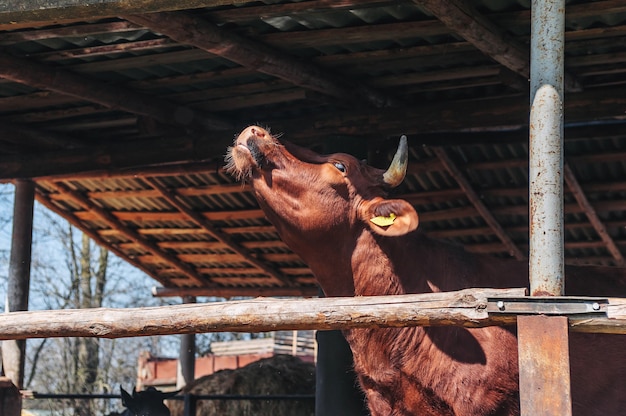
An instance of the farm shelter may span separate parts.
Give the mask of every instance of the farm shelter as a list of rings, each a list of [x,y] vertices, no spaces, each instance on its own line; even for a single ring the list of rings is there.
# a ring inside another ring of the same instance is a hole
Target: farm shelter
[[[310,269],[280,241],[249,191],[222,170],[226,148],[241,129],[252,123],[269,126],[287,140],[323,151],[346,150],[382,166],[400,134],[408,135],[410,148],[409,173],[397,196],[410,201],[420,214],[420,225],[430,236],[455,241],[470,251],[522,259],[528,257],[528,150],[530,2],[510,0],[444,1],[223,1],[195,0],[126,2],[25,0],[18,3],[0,0],[0,116],[4,133],[0,139],[0,180],[16,182],[26,204],[32,191],[39,202],[68,219],[102,245],[153,277],[162,287],[161,294],[177,296],[314,296],[319,292]],[[568,263],[623,267],[626,241],[625,171],[626,149],[626,5],[620,0],[565,2],[565,166],[565,258]]]

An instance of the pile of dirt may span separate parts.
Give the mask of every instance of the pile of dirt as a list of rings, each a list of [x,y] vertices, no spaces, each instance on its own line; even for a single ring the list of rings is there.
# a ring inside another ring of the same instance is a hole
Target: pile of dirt
[[[257,395],[315,394],[315,367],[313,363],[308,363],[289,355],[277,355],[272,357],[260,360],[235,370],[222,370],[210,375],[199,378],[185,387],[181,394],[190,393],[196,395],[226,394]],[[314,400],[198,400],[196,406],[196,415],[209,416],[213,415],[262,416],[313,416],[315,412]],[[172,416],[183,416],[183,401],[168,401]]]

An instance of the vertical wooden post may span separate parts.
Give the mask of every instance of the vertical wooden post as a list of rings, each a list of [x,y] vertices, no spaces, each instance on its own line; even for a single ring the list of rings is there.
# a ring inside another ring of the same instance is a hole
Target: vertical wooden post
[[[344,336],[339,330],[327,331],[317,330],[316,335],[317,354],[316,369],[316,381],[315,416],[331,415],[358,416],[369,414],[363,392],[357,387],[358,383],[356,374],[354,370],[354,362],[352,352]],[[324,298],[324,293],[320,290],[319,298]]]
[[[177,379],[176,388],[180,389],[195,379],[195,353],[196,349],[195,342],[195,334],[181,334],[181,338],[178,365],[177,368]],[[196,298],[192,296],[185,296],[183,299],[183,303],[196,303]]]
[[[0,415],[5,416],[20,416],[21,412],[21,406],[22,402],[21,395],[18,389],[8,377],[0,377]]]
[[[30,278],[32,229],[35,183],[29,180],[17,180],[15,186],[15,193],[11,252],[10,257],[6,308],[7,312],[28,310],[28,301]],[[2,343],[2,358],[4,373],[18,388],[23,389],[26,340],[9,340]]]
[[[529,225],[530,231],[529,274],[531,295],[562,295],[564,291],[563,179],[563,112],[564,42],[565,0],[533,0],[531,22],[531,100],[529,154]],[[518,320],[518,340],[520,376],[520,406],[522,416],[571,415],[572,407],[569,365],[568,328],[566,317],[520,316]]]
[[[353,367],[353,359],[351,351],[340,330],[326,331],[317,330],[316,335],[318,347],[318,357],[316,365],[316,389],[315,412],[316,416],[332,415],[353,416],[360,416],[368,414],[364,395],[357,386],[357,379]]]

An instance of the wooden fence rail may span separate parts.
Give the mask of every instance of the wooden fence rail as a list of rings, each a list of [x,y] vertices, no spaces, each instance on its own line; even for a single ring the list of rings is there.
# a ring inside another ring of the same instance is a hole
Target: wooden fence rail
[[[89,337],[112,338],[214,332],[264,332],[268,331],[318,329],[322,330],[356,328],[446,325],[470,327],[515,324],[516,315],[487,313],[487,299],[495,297],[522,297],[526,289],[467,289],[456,292],[387,296],[308,299],[287,299],[257,298],[249,300],[153,307],[119,309],[101,308],[74,310],[54,310],[0,313],[0,340],[57,337]],[[575,331],[588,332],[626,333],[626,299],[611,299],[605,307],[607,314],[570,316],[570,328]]]

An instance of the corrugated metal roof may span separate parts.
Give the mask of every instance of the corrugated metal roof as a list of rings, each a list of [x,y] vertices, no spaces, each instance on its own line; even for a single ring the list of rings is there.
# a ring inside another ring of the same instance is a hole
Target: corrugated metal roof
[[[249,191],[221,169],[227,145],[243,126],[254,122],[271,127],[291,141],[321,149],[334,137],[351,137],[379,159],[399,134],[409,134],[411,150],[409,174],[399,191],[420,213],[421,225],[430,235],[464,245],[469,251],[509,257],[508,250],[434,151],[442,148],[513,243],[525,254],[528,248],[527,79],[464,39],[462,28],[447,27],[431,13],[410,0],[346,2],[286,1],[242,2],[169,13],[171,20],[190,17],[223,35],[237,34],[245,51],[263,50],[266,57],[247,64],[238,63],[218,48],[209,52],[169,32],[111,16],[13,30],[0,24],[0,43],[7,53],[6,64],[30,62],[23,74],[0,72],[0,118],[12,132],[0,138],[2,178],[35,177],[39,200],[166,286],[206,288],[217,291],[227,288],[279,288],[286,283],[253,265],[256,260],[271,266],[303,293],[315,293],[315,283],[307,266],[281,242]],[[626,7],[620,1],[567,1],[566,71],[582,85],[582,92],[567,92],[565,160],[614,243],[623,251],[626,244],[626,92]],[[587,212],[566,188],[566,258],[571,263],[618,265],[591,224]],[[529,1],[473,0],[474,13],[493,23],[501,35],[527,48],[530,29]],[[222,130],[199,129],[188,121],[218,118],[231,126]],[[337,81],[351,84],[352,94],[314,88]],[[280,77],[265,67],[271,61],[280,69],[291,68],[296,81]],[[368,99],[376,94],[390,101],[393,106],[377,108]],[[112,91],[119,97],[115,102],[100,97]],[[313,71],[302,76],[300,64]],[[39,78],[31,67],[42,71]]]

